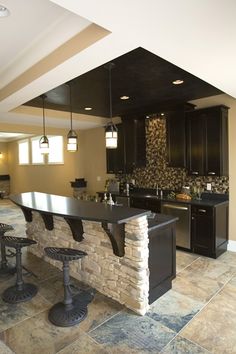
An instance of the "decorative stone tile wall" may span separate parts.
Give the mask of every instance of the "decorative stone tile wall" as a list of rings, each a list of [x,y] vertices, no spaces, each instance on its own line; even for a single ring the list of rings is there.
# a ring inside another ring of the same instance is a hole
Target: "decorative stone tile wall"
[[[133,178],[137,187],[150,188],[156,188],[157,183],[159,188],[164,189],[168,189],[181,190],[182,186],[186,184],[190,186],[201,186],[203,190],[206,190],[206,185],[208,182],[212,183],[212,191],[218,193],[229,193],[229,181],[228,177],[212,177],[204,176],[196,177],[188,176],[186,170],[183,168],[170,168],[166,163],[167,159],[166,136],[166,122],[165,118],[153,117],[146,120],[146,136],[147,142],[146,153],[147,163],[145,168],[138,168],[134,170],[133,174],[118,176],[123,181],[130,182]]]
[[[32,253],[57,267],[61,268],[61,262],[53,260],[45,256],[44,248],[51,246],[79,249],[83,251],[87,252],[87,256],[79,261],[73,261],[70,265],[71,275],[93,287],[105,295],[110,297],[139,314],[144,315],[149,307],[148,303],[149,287],[149,276],[148,259],[149,255],[148,244],[148,227],[146,215],[142,217],[129,221],[125,226],[125,257],[119,257],[114,255],[109,238],[101,226],[99,222],[83,221],[84,235],[84,240],[81,242],[77,242],[73,239],[71,231],[68,225],[63,218],[53,216],[54,229],[51,231],[46,230],[44,223],[39,213],[33,211],[33,221],[27,224],[27,236],[37,241],[37,245],[33,245],[29,249]]]

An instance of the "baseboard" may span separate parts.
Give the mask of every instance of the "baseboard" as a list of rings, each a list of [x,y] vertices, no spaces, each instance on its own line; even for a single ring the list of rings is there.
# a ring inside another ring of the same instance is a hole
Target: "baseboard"
[[[230,240],[228,242],[227,250],[229,251],[236,252],[236,241]]]

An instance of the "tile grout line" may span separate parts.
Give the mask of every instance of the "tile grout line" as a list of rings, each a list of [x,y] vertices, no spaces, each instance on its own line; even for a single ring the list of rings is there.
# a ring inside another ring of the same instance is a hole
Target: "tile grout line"
[[[201,256],[198,257],[186,266],[182,269],[176,273],[176,276],[190,266],[195,262],[200,259],[201,259]]]
[[[119,311],[118,312],[107,319],[103,321],[103,322],[96,326],[92,329],[90,331],[86,332],[88,335],[96,329],[110,320],[122,312],[123,312],[123,309]]]

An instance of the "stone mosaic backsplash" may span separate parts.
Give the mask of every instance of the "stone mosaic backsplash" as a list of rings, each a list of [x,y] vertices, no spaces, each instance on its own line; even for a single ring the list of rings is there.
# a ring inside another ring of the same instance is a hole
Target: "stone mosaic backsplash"
[[[229,181],[228,177],[224,176],[223,177],[201,176],[196,177],[187,175],[187,171],[183,168],[173,168],[168,166],[166,162],[167,160],[166,131],[166,120],[162,117],[153,117],[146,120],[146,141],[147,139],[146,156],[147,160],[146,167],[135,169],[133,173],[128,175],[121,175],[117,176],[122,182],[130,182],[133,178],[135,181],[135,187],[146,188],[156,188],[157,184],[159,189],[166,189],[181,190],[183,185],[187,185],[192,188],[195,186],[199,186],[205,191],[207,183],[212,183],[212,191],[216,193],[229,193]]]

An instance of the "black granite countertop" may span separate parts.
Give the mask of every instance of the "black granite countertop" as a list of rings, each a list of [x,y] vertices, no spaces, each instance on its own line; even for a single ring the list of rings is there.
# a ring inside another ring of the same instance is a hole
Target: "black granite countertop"
[[[186,204],[200,206],[209,206],[213,207],[220,204],[224,203],[228,203],[228,195],[224,194],[208,193],[203,193],[202,195],[202,199],[200,200],[194,199],[188,200],[172,198],[168,198],[165,194],[162,198],[159,196],[155,195],[155,190],[139,191],[135,190],[137,191],[130,191],[129,195],[123,193],[115,192],[111,192],[112,195],[117,196],[126,197],[147,198],[163,202],[176,203]],[[105,192],[98,192],[99,195],[101,195]]]
[[[81,201],[71,197],[67,197],[37,192],[27,192],[9,196],[11,197],[9,198],[17,205],[24,208],[41,212],[47,214],[57,215],[59,216],[77,219],[120,224],[135,218],[150,214],[150,211],[141,209],[118,206],[113,206],[101,203],[86,201]]]
[[[177,221],[179,219],[176,217],[170,216],[170,215],[151,213],[150,217],[148,217],[148,231],[151,231],[170,224]]]

